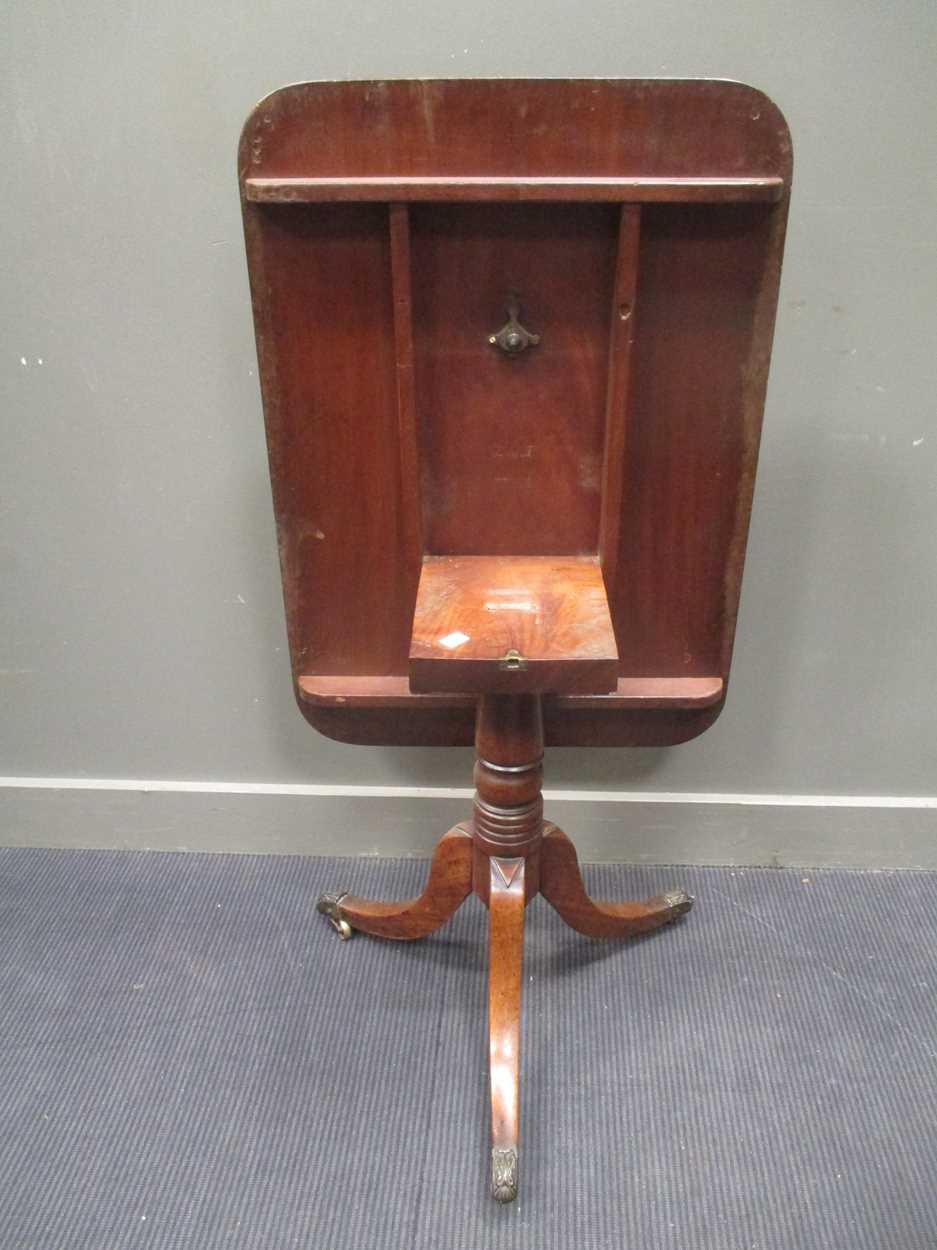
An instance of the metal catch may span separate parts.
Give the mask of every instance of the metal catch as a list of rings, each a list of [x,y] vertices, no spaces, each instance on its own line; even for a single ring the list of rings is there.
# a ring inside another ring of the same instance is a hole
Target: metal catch
[[[540,342],[540,335],[528,331],[519,323],[520,306],[519,295],[515,292],[510,292],[505,303],[509,321],[496,333],[489,335],[488,341],[491,345],[496,346],[509,355],[517,355]]]
[[[509,649],[499,662],[499,669],[506,671],[522,671],[528,669],[528,661],[516,649]]]

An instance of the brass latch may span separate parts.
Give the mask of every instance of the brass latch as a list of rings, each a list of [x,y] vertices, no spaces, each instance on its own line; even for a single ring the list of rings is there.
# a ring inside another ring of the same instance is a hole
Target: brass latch
[[[527,669],[528,665],[528,661],[516,649],[509,649],[499,663],[499,668],[504,671],[522,671]]]

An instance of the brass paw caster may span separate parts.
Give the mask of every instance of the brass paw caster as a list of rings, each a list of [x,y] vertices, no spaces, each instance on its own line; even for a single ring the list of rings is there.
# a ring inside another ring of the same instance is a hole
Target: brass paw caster
[[[348,891],[339,893],[326,893],[321,895],[317,903],[317,911],[326,916],[338,934],[341,940],[346,940],[352,937],[353,930],[349,923],[341,914],[340,905],[343,898],[347,896]]]
[[[494,1148],[491,1155],[492,1168],[491,1177],[492,1195],[495,1200],[503,1204],[513,1201],[517,1198],[518,1177],[517,1151],[513,1149],[502,1149]]]
[[[673,919],[683,915],[690,911],[695,900],[693,896],[681,889],[675,889],[665,893],[662,897],[671,910]]]

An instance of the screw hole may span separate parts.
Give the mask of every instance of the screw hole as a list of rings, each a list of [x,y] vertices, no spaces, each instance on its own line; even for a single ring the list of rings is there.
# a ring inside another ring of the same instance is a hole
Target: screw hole
[[[628,320],[632,312],[632,305],[626,302],[619,305],[618,312],[619,318],[624,321]]]

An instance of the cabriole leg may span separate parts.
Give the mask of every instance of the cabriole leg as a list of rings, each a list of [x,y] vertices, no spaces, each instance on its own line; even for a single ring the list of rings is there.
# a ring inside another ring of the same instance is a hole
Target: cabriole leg
[[[632,936],[652,930],[669,923],[690,910],[694,900],[685,890],[675,889],[641,902],[595,902],[586,892],[580,873],[575,846],[564,832],[554,825],[547,824],[541,848],[540,891],[568,925],[579,932],[591,937],[606,938]]]
[[[428,881],[422,893],[415,899],[398,902],[377,902],[346,893],[324,893],[317,902],[318,911],[327,916],[342,938],[348,938],[354,929],[394,940],[412,940],[426,936],[448,920],[468,895],[472,886],[472,837],[462,825],[457,825],[438,841],[430,866]]]
[[[490,862],[489,901],[489,1046],[492,1144],[492,1195],[498,1202],[505,1203],[516,1199],[518,1182],[520,1026],[524,912],[525,906],[524,859],[491,857]]]

